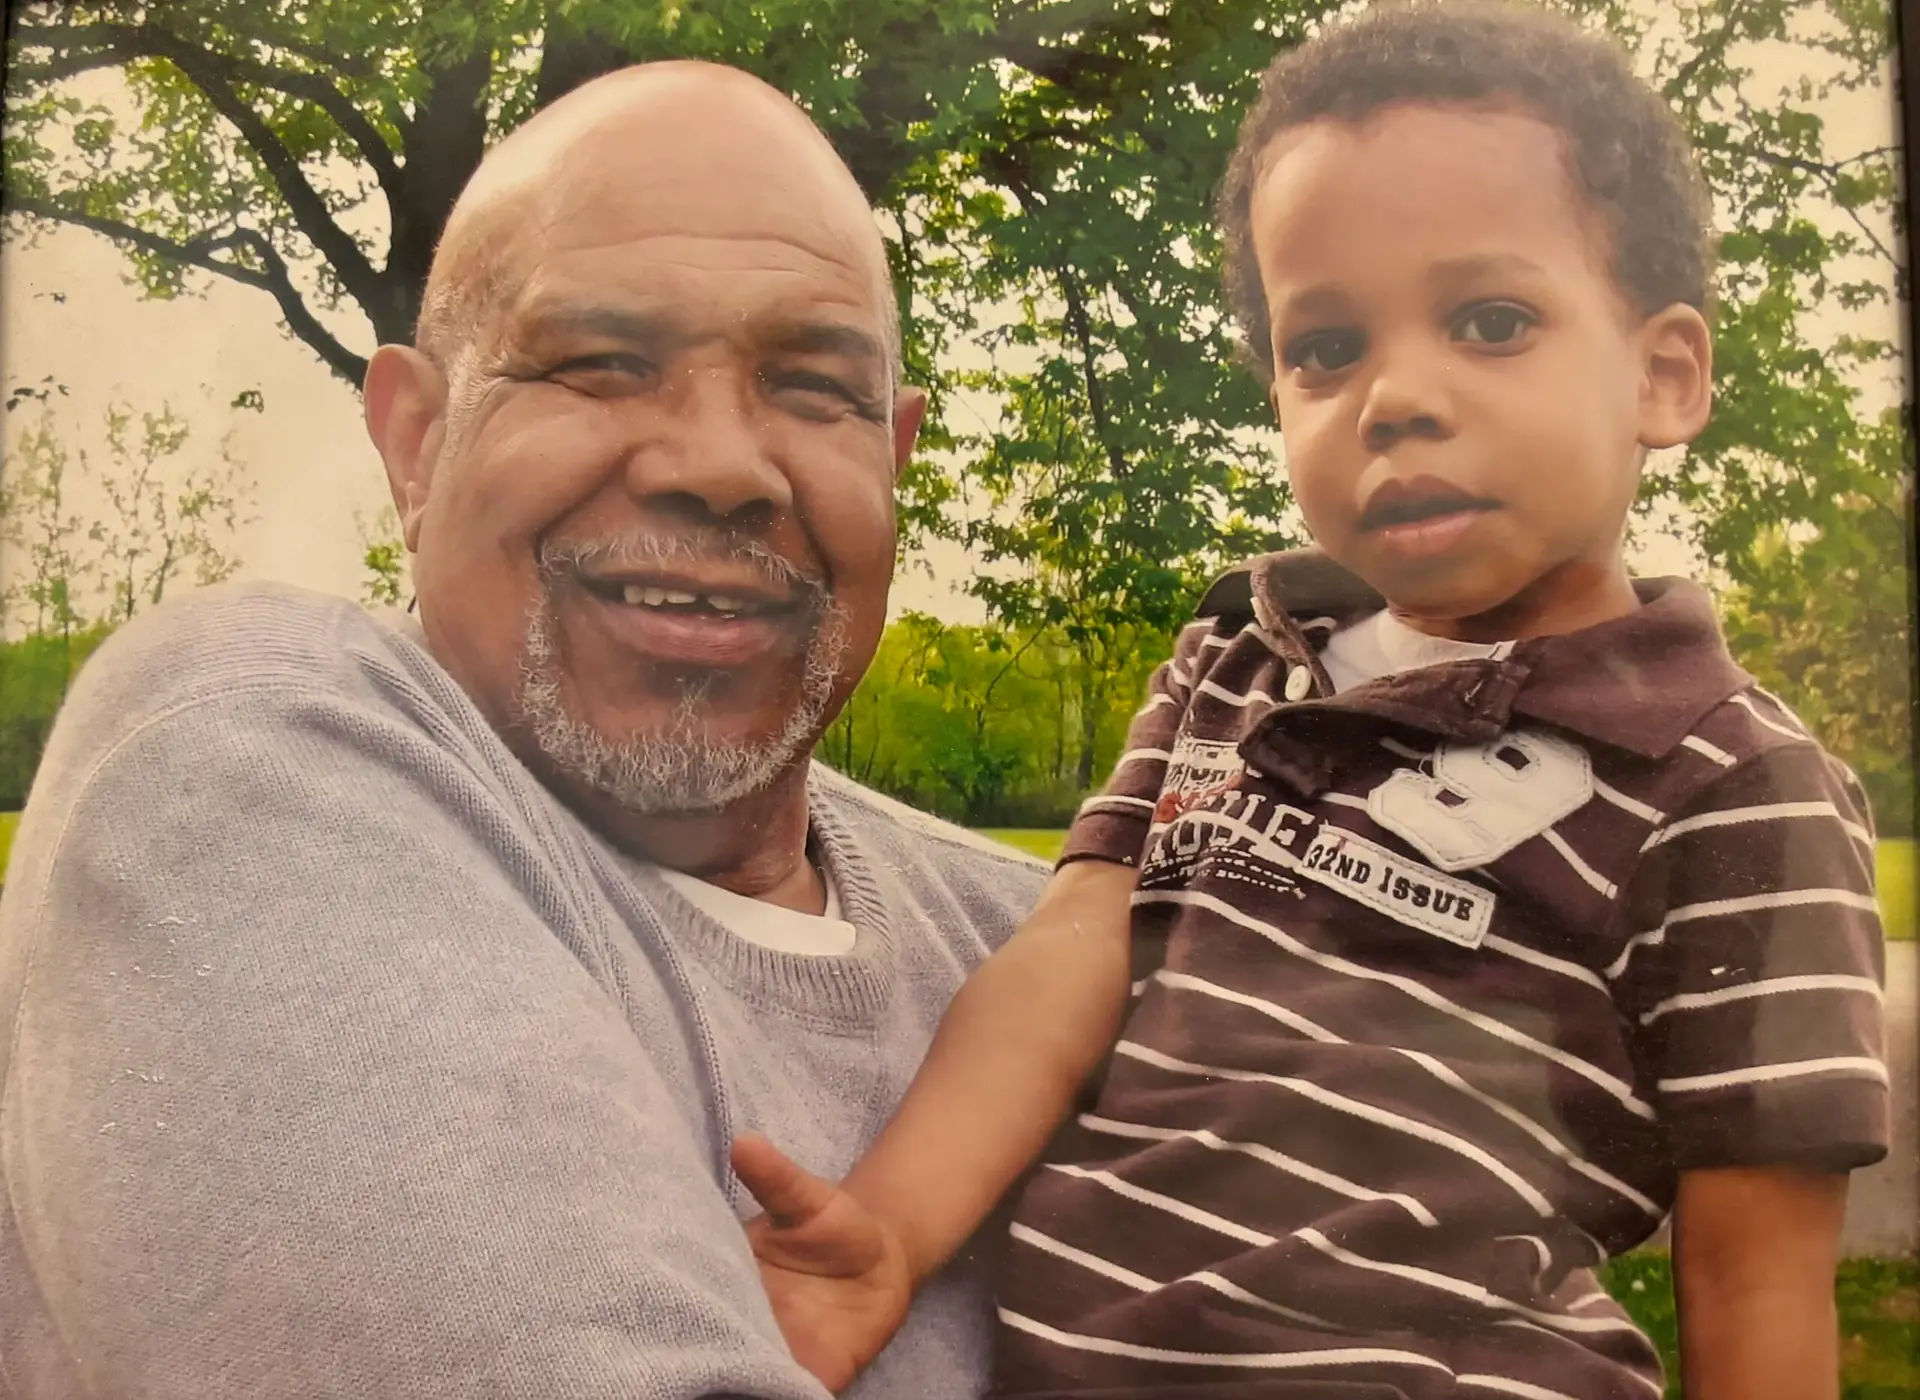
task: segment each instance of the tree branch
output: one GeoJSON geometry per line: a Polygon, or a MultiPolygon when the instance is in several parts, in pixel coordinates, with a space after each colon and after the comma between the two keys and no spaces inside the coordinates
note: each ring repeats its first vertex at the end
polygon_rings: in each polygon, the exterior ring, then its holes
{"type": "Polygon", "coordinates": [[[1840,202],[1837,197],[1837,182],[1843,166],[1863,158],[1856,157],[1844,162],[1825,162],[1754,148],[1753,153],[1757,159],[1774,166],[1802,171],[1816,177],[1835,197],[1835,205],[1851,219],[1880,256],[1896,268],[1900,269],[1900,260],[1878,235],[1860,216],[1857,210],[1840,202]]]}
{"type": "MultiPolygon", "coordinates": [[[[339,226],[295,158],[259,114],[240,97],[229,78],[275,85],[303,76],[204,50],[151,26],[88,25],[40,32],[86,43],[90,36],[99,42],[101,51],[115,51],[121,59],[158,56],[172,63],[234,127],[259,158],[302,232],[329,262],[349,293],[372,315],[383,302],[385,280],[349,233],[339,226]],[[250,75],[254,72],[274,76],[274,84],[250,75]]],[[[355,111],[354,119],[384,152],[385,145],[355,111]]],[[[74,60],[86,67],[98,67],[93,55],[80,55],[74,60]]],[[[324,81],[313,77],[313,84],[334,91],[324,81]]],[[[334,101],[351,108],[335,90],[334,101]]],[[[58,74],[59,63],[43,66],[58,74]]],[[[391,151],[386,152],[387,164],[392,167],[391,151]]],[[[43,44],[51,40],[28,39],[43,44]]],[[[391,175],[398,182],[397,167],[391,175]]]]}
{"type": "Polygon", "coordinates": [[[1090,323],[1079,286],[1070,269],[1062,263],[1055,271],[1063,289],[1068,323],[1075,335],[1080,348],[1085,389],[1097,439],[1105,450],[1116,482],[1125,481],[1130,474],[1130,468],[1118,446],[1111,441],[1103,390],[1098,376],[1090,323]]]}
{"type": "Polygon", "coordinates": [[[315,318],[292,281],[286,263],[263,235],[245,228],[223,236],[198,238],[184,243],[111,218],[70,210],[30,195],[10,195],[11,212],[84,228],[180,265],[194,267],[274,296],[291,331],[314,351],[338,375],[357,387],[365,374],[366,360],[348,350],[315,318]],[[214,255],[219,252],[242,246],[251,248],[263,262],[263,270],[214,255]]]}
{"type": "Polygon", "coordinates": [[[42,84],[142,57],[164,57],[186,71],[180,60],[183,53],[194,56],[189,60],[216,69],[226,81],[247,83],[277,91],[314,103],[327,113],[357,147],[390,197],[397,192],[402,172],[391,148],[367,119],[339,89],[319,75],[202,48],[158,27],[97,24],[52,30],[22,26],[17,43],[21,46],[58,48],[77,42],[93,49],[40,65],[14,67],[15,77],[42,84]]]}

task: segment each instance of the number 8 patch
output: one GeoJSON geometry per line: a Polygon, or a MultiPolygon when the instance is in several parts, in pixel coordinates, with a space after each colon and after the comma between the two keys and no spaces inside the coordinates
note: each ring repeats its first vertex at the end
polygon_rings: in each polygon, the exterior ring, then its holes
{"type": "Polygon", "coordinates": [[[1441,745],[1431,759],[1431,772],[1401,769],[1370,793],[1367,809],[1374,822],[1408,841],[1442,871],[1453,871],[1486,864],[1551,827],[1586,804],[1593,795],[1591,760],[1583,748],[1543,732],[1516,730],[1483,745],[1441,745]]]}

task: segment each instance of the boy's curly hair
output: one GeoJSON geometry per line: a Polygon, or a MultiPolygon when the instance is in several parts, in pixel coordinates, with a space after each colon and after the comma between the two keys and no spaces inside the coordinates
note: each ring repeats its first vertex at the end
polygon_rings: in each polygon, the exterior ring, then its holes
{"type": "Polygon", "coordinates": [[[1275,60],[1262,79],[1260,95],[1244,121],[1216,205],[1225,244],[1225,278],[1230,304],[1262,380],[1271,381],[1275,371],[1266,299],[1253,247],[1249,208],[1272,142],[1280,133],[1324,117],[1353,124],[1386,107],[1408,102],[1522,109],[1562,133],[1574,188],[1601,219],[1608,234],[1614,280],[1628,301],[1644,315],[1679,302],[1707,310],[1712,257],[1707,198],[1682,127],[1667,104],[1635,76],[1618,46],[1555,14],[1481,0],[1405,0],[1336,24],[1275,60]]]}

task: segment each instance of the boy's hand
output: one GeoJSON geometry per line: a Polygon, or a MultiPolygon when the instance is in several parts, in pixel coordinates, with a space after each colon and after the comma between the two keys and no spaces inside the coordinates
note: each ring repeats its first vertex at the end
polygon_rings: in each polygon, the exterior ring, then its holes
{"type": "Polygon", "coordinates": [[[765,1213],[748,1221],[745,1228],[777,1320],[796,1360],[835,1393],[845,1389],[891,1338],[906,1316],[913,1289],[905,1250],[894,1232],[839,1186],[806,1172],[759,1134],[745,1134],[733,1144],[732,1166],[765,1213]]]}

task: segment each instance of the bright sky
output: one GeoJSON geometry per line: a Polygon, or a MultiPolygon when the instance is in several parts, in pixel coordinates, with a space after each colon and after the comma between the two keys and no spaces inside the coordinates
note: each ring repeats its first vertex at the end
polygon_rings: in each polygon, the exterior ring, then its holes
{"type": "MultiPolygon", "coordinates": [[[[42,236],[35,246],[6,245],[0,256],[0,367],[6,388],[51,376],[72,390],[62,406],[61,431],[74,446],[99,451],[98,426],[108,404],[123,401],[139,412],[169,404],[195,426],[195,446],[210,449],[231,428],[236,454],[253,476],[252,520],[235,542],[245,576],[271,577],[329,592],[357,595],[364,579],[354,512],[371,519],[388,500],[380,464],[362,429],[357,394],[280,328],[269,296],[212,278],[204,296],[149,302],[126,283],[121,256],[105,239],[66,228],[42,236]],[[228,411],[235,395],[250,388],[263,393],[265,412],[228,411]]],[[[960,621],[979,617],[978,606],[958,592],[975,568],[956,546],[937,544],[895,585],[894,612],[913,607],[960,621]]],[[[1830,150],[1844,154],[1895,141],[1895,113],[1884,89],[1849,96],[1828,109],[1830,150]]],[[[1650,572],[1687,568],[1684,554],[1668,546],[1648,550],[1639,565],[1650,572]]],[[[1865,335],[1898,335],[1896,312],[1888,308],[1857,327],[1865,335]]],[[[343,338],[363,353],[371,348],[369,331],[351,318],[337,321],[343,338]]],[[[19,424],[3,424],[9,445],[19,424]]],[[[1874,396],[1883,400],[1893,386],[1882,384],[1874,396]]]]}

